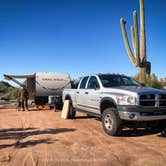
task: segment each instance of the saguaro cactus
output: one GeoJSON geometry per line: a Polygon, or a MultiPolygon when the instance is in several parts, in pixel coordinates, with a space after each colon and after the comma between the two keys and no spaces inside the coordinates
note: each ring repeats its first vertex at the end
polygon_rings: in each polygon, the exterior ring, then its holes
{"type": "Polygon", "coordinates": [[[146,74],[150,74],[150,70],[151,66],[150,62],[147,62],[146,57],[146,44],[145,29],[145,25],[144,8],[144,0],[139,0],[140,6],[140,38],[139,40],[138,25],[137,12],[133,10],[133,14],[134,26],[131,26],[131,30],[132,42],[134,53],[131,49],[128,39],[125,26],[126,22],[122,17],[120,20],[120,21],[123,37],[127,53],[131,61],[134,66],[139,67],[139,81],[145,84],[146,74]]]}

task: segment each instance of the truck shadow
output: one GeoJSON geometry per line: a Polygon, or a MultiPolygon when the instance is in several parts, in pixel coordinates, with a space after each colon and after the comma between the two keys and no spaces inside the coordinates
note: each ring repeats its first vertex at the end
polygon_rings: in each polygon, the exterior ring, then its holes
{"type": "Polygon", "coordinates": [[[122,132],[120,136],[123,137],[137,137],[141,136],[154,135],[160,133],[160,130],[158,129],[152,130],[154,129],[141,129],[137,128],[139,129],[128,129],[122,130],[122,132]]]}
{"type": "Polygon", "coordinates": [[[75,120],[80,119],[96,119],[96,116],[86,115],[80,115],[82,116],[77,116],[73,119],[77,119],[75,120]]]}

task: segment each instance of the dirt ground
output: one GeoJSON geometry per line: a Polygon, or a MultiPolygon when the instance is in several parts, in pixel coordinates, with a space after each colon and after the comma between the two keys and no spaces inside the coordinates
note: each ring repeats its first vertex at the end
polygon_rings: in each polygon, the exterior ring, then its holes
{"type": "Polygon", "coordinates": [[[1,109],[4,107],[0,107],[0,166],[38,166],[73,165],[85,166],[88,165],[102,166],[106,165],[113,166],[123,166],[127,165],[138,166],[162,166],[166,165],[166,138],[161,136],[160,134],[152,131],[142,130],[135,131],[131,130],[126,130],[123,132],[121,137],[110,137],[105,134],[102,129],[101,122],[93,117],[88,117],[84,114],[78,113],[75,120],[65,120],[60,118],[60,112],[46,111],[37,111],[33,110],[28,112],[18,112],[14,109],[1,109]]]}

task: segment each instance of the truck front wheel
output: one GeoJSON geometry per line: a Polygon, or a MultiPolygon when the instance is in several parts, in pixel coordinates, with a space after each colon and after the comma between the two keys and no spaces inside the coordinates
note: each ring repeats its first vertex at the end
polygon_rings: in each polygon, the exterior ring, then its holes
{"type": "Polygon", "coordinates": [[[102,122],[103,128],[106,133],[107,134],[111,136],[113,136],[120,135],[121,133],[122,128],[121,121],[118,114],[117,110],[114,108],[106,108],[103,113],[102,116],[102,122]]]}

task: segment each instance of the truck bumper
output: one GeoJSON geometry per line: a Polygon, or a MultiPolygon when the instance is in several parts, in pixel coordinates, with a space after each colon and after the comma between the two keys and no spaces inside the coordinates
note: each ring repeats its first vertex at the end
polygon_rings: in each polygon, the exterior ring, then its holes
{"type": "Polygon", "coordinates": [[[141,115],[140,113],[134,112],[119,112],[120,119],[124,120],[137,121],[146,121],[161,120],[166,120],[166,115],[141,115]]]}
{"type": "Polygon", "coordinates": [[[166,120],[166,108],[145,108],[134,106],[119,106],[118,109],[120,119],[124,120],[135,121],[147,121],[162,120],[166,120]]]}

